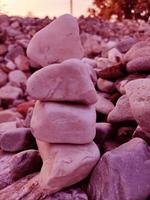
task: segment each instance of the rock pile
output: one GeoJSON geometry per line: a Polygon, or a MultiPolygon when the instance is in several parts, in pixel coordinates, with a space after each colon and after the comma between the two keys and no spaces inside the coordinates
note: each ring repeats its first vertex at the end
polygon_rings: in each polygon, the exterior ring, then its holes
{"type": "Polygon", "coordinates": [[[27,91],[34,99],[38,100],[35,105],[31,122],[31,126],[32,132],[36,139],[39,151],[43,160],[43,165],[39,177],[39,181],[40,185],[46,193],[51,194],[76,183],[84,179],[91,171],[99,159],[99,151],[96,145],[92,142],[95,136],[96,111],[93,105],[97,100],[96,90],[90,76],[90,67],[78,59],[83,56],[79,36],[79,32],[76,19],[69,15],[62,16],[35,35],[31,41],[27,50],[28,56],[33,60],[42,65],[50,64],[47,66],[33,74],[28,80],[27,87],[27,91]],[[58,34],[61,30],[61,36],[57,41],[53,37],[58,34]],[[59,64],[52,64],[54,62],[60,62],[64,61],[59,64]],[[75,59],[64,60],[71,57],[75,59]]]}
{"type": "Polygon", "coordinates": [[[53,21],[47,18],[42,19],[34,18],[9,17],[1,15],[0,20],[0,149],[0,200],[70,200],[74,199],[109,200],[150,200],[150,127],[149,123],[150,109],[149,94],[150,50],[150,33],[149,22],[124,20],[120,22],[113,22],[105,21],[95,18],[82,17],[78,19],[80,30],[75,19],[67,15],[53,21]],[[98,161],[100,149],[102,159],[98,161]],[[28,45],[28,56],[25,54],[28,45]],[[72,185],[69,189],[65,187],[72,185]],[[98,162],[97,167],[93,166],[98,162]],[[93,139],[97,146],[93,143],[93,139]],[[93,167],[93,171],[89,173],[93,167]],[[88,178],[84,178],[89,174],[88,178]]]}

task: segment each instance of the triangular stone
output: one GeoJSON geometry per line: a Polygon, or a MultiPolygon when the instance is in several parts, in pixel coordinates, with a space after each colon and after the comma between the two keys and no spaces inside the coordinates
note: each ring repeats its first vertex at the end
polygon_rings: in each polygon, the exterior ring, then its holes
{"type": "Polygon", "coordinates": [[[82,49],[79,33],[79,28],[77,20],[69,14],[65,14],[52,22],[34,35],[29,44],[27,50],[27,54],[29,58],[42,66],[47,66],[48,64],[55,63],[59,63],[67,59],[72,58],[82,58],[84,54],[83,47],[82,49]]]}

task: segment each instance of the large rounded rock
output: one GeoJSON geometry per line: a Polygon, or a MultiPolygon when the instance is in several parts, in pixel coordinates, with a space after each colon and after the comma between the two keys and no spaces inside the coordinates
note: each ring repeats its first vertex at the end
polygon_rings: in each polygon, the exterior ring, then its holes
{"type": "Polygon", "coordinates": [[[87,106],[75,104],[56,103],[50,102],[41,102],[37,101],[37,102],[34,109],[33,114],[31,121],[31,126],[33,135],[38,139],[44,141],[51,143],[64,143],[83,144],[91,142],[94,138],[96,133],[95,122],[96,124],[96,114],[94,106],[87,106]]]}
{"type": "Polygon", "coordinates": [[[79,35],[79,29],[78,24],[76,19],[70,15],[67,14],[60,17],[38,32],[37,32],[31,40],[28,46],[27,50],[27,54],[29,58],[42,66],[47,66],[48,64],[55,63],[59,63],[70,58],[82,58],[84,54],[79,35]]]}
{"type": "Polygon", "coordinates": [[[149,197],[150,193],[150,170],[149,172],[150,164],[150,150],[147,145],[143,140],[139,138],[135,138],[128,142],[115,149],[104,154],[103,156],[94,170],[91,177],[88,189],[88,193],[91,200],[145,200],[149,197]]]}
{"type": "Polygon", "coordinates": [[[91,67],[90,66],[85,64],[81,61],[76,59],[70,59],[60,64],[56,64],[50,65],[44,68],[43,68],[35,73],[28,79],[27,86],[27,91],[32,98],[44,101],[60,101],[79,102],[87,104],[92,104],[96,102],[97,101],[97,97],[95,89],[91,79],[92,77],[91,71],[91,67]]]}
{"type": "Polygon", "coordinates": [[[87,177],[100,158],[100,153],[98,147],[93,143],[88,144],[84,145],[70,145],[50,144],[37,141],[37,143],[43,159],[43,164],[39,177],[39,183],[45,192],[51,194],[56,192],[64,188],[72,185],[82,180],[87,177]]]}
{"type": "Polygon", "coordinates": [[[134,80],[128,83],[125,87],[127,96],[128,96],[130,105],[135,119],[142,129],[147,132],[150,132],[150,125],[149,121],[150,115],[150,79],[146,78],[144,79],[142,79],[134,80]]]}

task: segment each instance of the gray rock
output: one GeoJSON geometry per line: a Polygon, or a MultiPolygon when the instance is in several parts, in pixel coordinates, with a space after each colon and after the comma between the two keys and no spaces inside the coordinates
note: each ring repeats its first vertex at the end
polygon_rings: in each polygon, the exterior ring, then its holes
{"type": "Polygon", "coordinates": [[[117,200],[115,199],[122,200],[145,200],[150,194],[150,170],[149,172],[150,164],[150,149],[147,145],[141,138],[135,138],[130,141],[113,150],[106,153],[103,156],[94,170],[91,176],[90,182],[88,188],[88,193],[91,200],[117,200]]]}
{"type": "Polygon", "coordinates": [[[0,147],[3,151],[12,152],[16,152],[24,150],[31,149],[34,147],[34,139],[29,128],[14,128],[16,129],[11,129],[6,131],[1,134],[0,143],[0,147]]]}

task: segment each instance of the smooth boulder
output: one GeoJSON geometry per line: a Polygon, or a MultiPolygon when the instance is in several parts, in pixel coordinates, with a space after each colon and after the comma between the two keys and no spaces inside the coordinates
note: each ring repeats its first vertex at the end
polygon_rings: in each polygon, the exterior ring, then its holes
{"type": "Polygon", "coordinates": [[[66,187],[70,186],[82,180],[87,177],[100,158],[100,153],[98,148],[95,143],[92,142],[92,143],[84,145],[69,145],[51,144],[45,143],[38,141],[38,147],[41,154],[44,159],[43,165],[41,171],[39,175],[39,183],[41,187],[42,187],[44,192],[51,194],[61,190],[66,187]],[[46,148],[43,147],[46,146],[46,148]]]}
{"type": "Polygon", "coordinates": [[[30,59],[44,67],[50,64],[55,63],[59,63],[65,60],[72,58],[82,58],[84,54],[79,35],[79,29],[77,19],[68,14],[66,14],[61,16],[52,22],[34,35],[29,44],[27,50],[27,54],[30,59]]]}
{"type": "Polygon", "coordinates": [[[91,79],[92,73],[90,70],[90,66],[77,59],[70,59],[60,64],[56,64],[50,65],[36,72],[28,79],[27,86],[27,91],[32,98],[35,99],[45,101],[61,101],[78,102],[88,104],[92,104],[96,102],[97,101],[97,97],[95,89],[93,83],[91,79]]]}
{"type": "Polygon", "coordinates": [[[96,133],[96,129],[95,125],[96,121],[96,114],[94,106],[90,106],[75,104],[58,103],[50,102],[43,102],[37,101],[34,108],[33,115],[31,121],[31,128],[32,132],[36,139],[51,143],[64,143],[81,144],[85,144],[91,142],[94,138],[96,133]]]}

